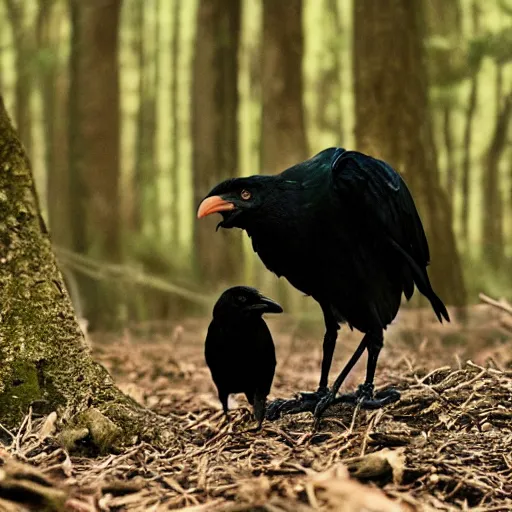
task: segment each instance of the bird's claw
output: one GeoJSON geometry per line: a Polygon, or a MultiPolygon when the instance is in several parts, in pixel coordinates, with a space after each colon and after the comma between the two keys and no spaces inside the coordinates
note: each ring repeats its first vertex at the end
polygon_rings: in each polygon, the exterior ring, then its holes
{"type": "Polygon", "coordinates": [[[327,395],[329,394],[329,389],[326,387],[320,387],[314,392],[299,392],[300,395],[302,400],[310,402],[318,402],[327,395]]]}
{"type": "Polygon", "coordinates": [[[335,394],[330,391],[324,396],[323,396],[317,404],[314,411],[314,418],[319,419],[328,407],[334,402],[335,398],[335,394]]]}
{"type": "Polygon", "coordinates": [[[265,414],[265,418],[270,421],[274,421],[280,417],[282,407],[286,401],[286,400],[278,398],[268,404],[266,410],[265,414]]]}
{"type": "Polygon", "coordinates": [[[389,388],[378,392],[374,394],[373,389],[373,385],[362,384],[360,385],[357,394],[357,401],[362,409],[372,410],[373,409],[379,409],[391,403],[397,402],[400,398],[400,392],[393,388],[389,388]]]}
{"type": "Polygon", "coordinates": [[[358,406],[362,409],[371,410],[379,409],[385,406],[400,400],[400,392],[393,388],[389,388],[378,392],[374,394],[374,388],[372,384],[361,384],[356,392],[344,394],[336,398],[332,392],[331,392],[320,401],[317,406],[314,413],[315,418],[319,419],[328,407],[333,404],[346,403],[354,406],[358,406]]]}
{"type": "Polygon", "coordinates": [[[329,394],[328,388],[323,388],[323,387],[314,392],[299,392],[299,398],[286,400],[284,399],[277,399],[268,404],[266,412],[266,420],[273,421],[285,414],[296,414],[302,412],[313,412],[320,401],[329,394]]]}

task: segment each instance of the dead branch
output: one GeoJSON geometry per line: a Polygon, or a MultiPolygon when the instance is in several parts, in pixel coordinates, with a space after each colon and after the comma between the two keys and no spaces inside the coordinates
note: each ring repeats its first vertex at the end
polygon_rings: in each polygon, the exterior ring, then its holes
{"type": "Polygon", "coordinates": [[[493,299],[482,293],[479,293],[479,297],[481,301],[499,309],[507,313],[512,315],[512,307],[508,302],[503,299],[498,300],[494,299],[493,299]]]}
{"type": "Polygon", "coordinates": [[[113,264],[100,261],[88,256],[82,255],[61,247],[53,246],[54,250],[61,264],[89,277],[96,280],[113,280],[151,288],[180,296],[192,302],[202,305],[209,305],[213,303],[214,298],[187,289],[162,278],[142,272],[128,265],[113,264]]]}

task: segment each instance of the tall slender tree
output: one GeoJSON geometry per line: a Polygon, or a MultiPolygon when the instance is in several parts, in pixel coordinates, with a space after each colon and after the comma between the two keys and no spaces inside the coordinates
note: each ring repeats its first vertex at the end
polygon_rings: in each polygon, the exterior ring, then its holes
{"type": "MultiPolygon", "coordinates": [[[[119,209],[118,193],[119,177],[119,82],[118,59],[118,31],[121,0],[97,0],[93,2],[84,2],[80,0],[70,0],[72,24],[70,103],[70,157],[73,248],[78,252],[109,261],[118,261],[120,256],[119,209]]],[[[81,283],[84,294],[86,316],[92,324],[108,325],[117,318],[113,308],[115,302],[105,288],[98,283],[84,278],[81,283]]]]}
{"type": "Polygon", "coordinates": [[[39,84],[43,101],[43,116],[45,144],[45,160],[46,164],[49,226],[53,243],[62,246],[69,247],[71,243],[68,158],[67,123],[67,108],[69,81],[68,70],[67,66],[62,65],[62,49],[64,45],[60,38],[60,30],[64,17],[62,6],[53,0],[40,0],[39,5],[36,29],[36,37],[38,50],[41,54],[38,65],[39,84]]]}
{"type": "Polygon", "coordinates": [[[276,2],[272,0],[263,0],[263,7],[262,86],[261,158],[261,167],[264,172],[277,172],[308,157],[308,151],[304,118],[302,61],[304,44],[302,26],[302,0],[288,0],[284,2],[276,2]]]}
{"type": "Polygon", "coordinates": [[[172,15],[171,66],[170,102],[171,110],[170,114],[171,126],[171,152],[172,156],[171,171],[171,203],[172,235],[171,237],[173,244],[179,245],[179,229],[180,225],[179,196],[180,148],[179,142],[181,133],[179,119],[179,89],[178,85],[179,69],[180,41],[180,26],[181,4],[178,0],[172,3],[172,15]]]}
{"type": "Polygon", "coordinates": [[[431,49],[429,54],[430,80],[440,88],[440,114],[442,118],[442,140],[446,164],[443,174],[446,191],[452,214],[453,214],[456,183],[458,179],[458,161],[455,155],[454,124],[455,104],[456,92],[455,88],[459,81],[454,79],[459,71],[458,66],[457,52],[461,53],[459,42],[462,36],[462,10],[459,0],[454,0],[447,2],[440,0],[430,0],[424,3],[426,10],[427,35],[441,37],[444,44],[431,49]]]}
{"type": "Polygon", "coordinates": [[[337,0],[322,0],[319,4],[321,11],[321,20],[323,29],[320,35],[323,43],[319,49],[317,56],[319,64],[319,69],[315,85],[317,101],[315,111],[315,122],[321,136],[322,141],[326,139],[331,140],[331,144],[340,144],[343,139],[342,128],[341,93],[341,29],[340,16],[338,10],[337,0]]]}
{"type": "MultiPolygon", "coordinates": [[[[302,64],[304,45],[302,22],[303,4],[302,0],[288,0],[284,2],[263,0],[263,17],[261,70],[262,103],[260,149],[261,153],[260,164],[262,171],[266,173],[278,172],[307,158],[309,154],[305,125],[303,99],[304,87],[303,82],[302,64]]],[[[295,308],[297,302],[291,297],[298,297],[297,292],[285,281],[281,280],[278,292],[280,300],[286,308],[295,308]]],[[[260,265],[262,272],[260,280],[268,290],[274,276],[260,265]]]]}
{"type": "Polygon", "coordinates": [[[354,67],[356,118],[355,132],[358,149],[386,160],[404,174],[420,210],[427,232],[431,249],[432,262],[431,273],[433,284],[445,302],[461,306],[467,300],[461,265],[450,220],[451,216],[450,205],[440,185],[436,150],[434,144],[428,97],[428,86],[423,39],[425,25],[422,0],[358,0],[354,4],[354,67]]]}
{"type": "MultiPolygon", "coordinates": [[[[473,64],[471,75],[471,83],[465,115],[465,120],[463,146],[463,155],[461,185],[462,185],[462,205],[461,214],[462,238],[465,243],[466,252],[468,248],[471,187],[471,151],[473,139],[473,123],[477,107],[477,102],[479,86],[479,75],[481,60],[481,56],[473,64]]],[[[478,0],[473,0],[471,6],[473,35],[478,36],[480,32],[480,26],[481,8],[478,0]]]]}
{"type": "MultiPolygon", "coordinates": [[[[157,84],[158,64],[158,59],[156,55],[158,49],[154,39],[158,36],[158,19],[155,15],[155,25],[150,23],[148,4],[142,1],[138,1],[133,4],[134,8],[137,55],[138,59],[138,96],[139,104],[137,112],[136,141],[136,152],[133,188],[134,192],[132,228],[138,232],[146,232],[151,235],[158,233],[159,223],[158,200],[158,167],[156,155],[157,84]]],[[[157,8],[159,3],[155,2],[157,8]]]]}
{"type": "Polygon", "coordinates": [[[33,77],[31,62],[32,56],[35,49],[34,33],[30,22],[27,21],[27,3],[23,0],[5,0],[5,3],[12,29],[15,51],[15,60],[16,82],[15,86],[16,124],[20,138],[27,149],[30,156],[32,150],[32,136],[31,101],[33,77]]]}
{"type": "MultiPolygon", "coordinates": [[[[238,87],[238,53],[241,17],[241,0],[200,0],[197,13],[197,26],[193,64],[192,107],[192,131],[193,149],[192,156],[194,191],[194,201],[195,207],[212,187],[220,181],[238,174],[238,106],[239,100],[238,87]]],[[[241,233],[228,231],[215,234],[215,219],[194,223],[194,242],[197,266],[200,278],[208,285],[236,280],[240,277],[243,263],[242,256],[241,233]]]]}
{"type": "Polygon", "coordinates": [[[498,110],[494,132],[484,162],[484,171],[482,177],[483,205],[484,204],[481,229],[483,246],[483,253],[487,261],[494,270],[499,270],[503,261],[505,245],[504,237],[503,206],[503,199],[501,195],[499,167],[501,159],[506,146],[512,112],[512,91],[502,100],[501,95],[497,94],[496,101],[498,105],[498,110]]]}

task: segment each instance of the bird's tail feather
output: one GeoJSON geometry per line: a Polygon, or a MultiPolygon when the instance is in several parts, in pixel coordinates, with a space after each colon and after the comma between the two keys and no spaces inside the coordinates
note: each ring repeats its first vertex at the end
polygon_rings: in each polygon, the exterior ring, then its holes
{"type": "Polygon", "coordinates": [[[440,298],[436,294],[432,288],[427,274],[425,270],[423,270],[403,248],[393,240],[391,240],[394,247],[404,256],[412,271],[414,281],[418,289],[424,296],[428,298],[435,313],[438,319],[442,324],[443,318],[450,323],[450,318],[446,307],[440,298]]]}

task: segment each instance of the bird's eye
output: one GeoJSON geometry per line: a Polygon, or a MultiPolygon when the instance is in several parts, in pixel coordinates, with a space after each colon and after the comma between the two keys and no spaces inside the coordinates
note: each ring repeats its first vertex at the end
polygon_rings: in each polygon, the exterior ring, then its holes
{"type": "Polygon", "coordinates": [[[245,189],[241,191],[241,198],[244,200],[249,200],[251,197],[251,192],[249,192],[249,191],[245,189]]]}
{"type": "Polygon", "coordinates": [[[243,303],[246,302],[246,297],[241,295],[242,296],[238,296],[238,301],[243,303]]]}

